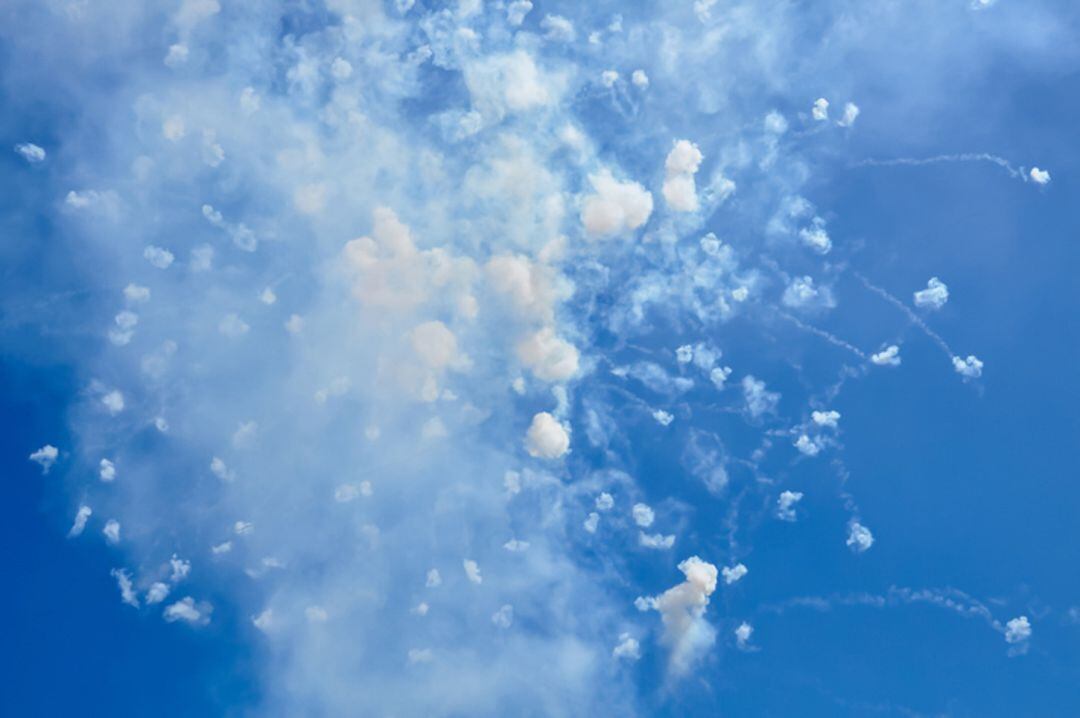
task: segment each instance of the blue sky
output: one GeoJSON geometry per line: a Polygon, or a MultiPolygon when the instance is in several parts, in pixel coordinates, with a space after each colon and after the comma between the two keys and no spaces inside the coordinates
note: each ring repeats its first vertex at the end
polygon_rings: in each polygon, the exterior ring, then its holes
{"type": "Polygon", "coordinates": [[[1080,544],[1075,540],[1077,349],[1075,131],[1080,85],[1077,7],[1059,0],[568,2],[317,0],[301,3],[178,0],[121,4],[14,1],[0,11],[0,313],[5,573],[4,715],[551,715],[1066,716],[1080,701],[1080,544]]]}

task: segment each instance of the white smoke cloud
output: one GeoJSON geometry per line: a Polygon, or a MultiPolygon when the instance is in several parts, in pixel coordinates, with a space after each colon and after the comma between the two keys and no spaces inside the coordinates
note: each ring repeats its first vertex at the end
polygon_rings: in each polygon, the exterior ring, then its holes
{"type": "Polygon", "coordinates": [[[700,149],[688,140],[677,140],[665,160],[665,179],[662,190],[664,198],[671,209],[680,212],[695,212],[699,205],[695,182],[695,176],[703,159],[700,149]]]}
{"type": "Polygon", "coordinates": [[[718,572],[715,566],[694,555],[677,565],[687,579],[652,599],[646,599],[646,605],[660,612],[664,629],[663,640],[670,652],[669,665],[672,672],[677,675],[686,673],[697,659],[715,643],[715,631],[705,618],[705,612],[709,604],[709,598],[716,589],[718,572]]]}
{"type": "Polygon", "coordinates": [[[917,307],[931,309],[935,310],[940,309],[946,304],[949,298],[949,294],[947,286],[936,277],[932,277],[928,281],[926,289],[920,290],[914,293],[914,302],[917,307]]]}
{"type": "MultiPolygon", "coordinates": [[[[77,536],[95,513],[115,521],[121,600],[162,621],[205,625],[213,610],[196,596],[212,596],[224,615],[266,617],[254,648],[268,701],[284,714],[483,715],[495,704],[505,713],[636,715],[638,691],[608,673],[612,657],[634,661],[642,654],[618,587],[581,557],[580,543],[608,566],[666,557],[676,534],[646,534],[625,515],[639,479],[592,481],[586,461],[632,465],[641,448],[627,439],[624,424],[643,415],[653,431],[678,441],[701,422],[700,400],[754,426],[783,419],[777,388],[796,394],[723,324],[734,317],[760,318],[782,301],[788,249],[800,240],[798,276],[831,277],[821,258],[834,248],[821,211],[783,211],[788,248],[757,241],[774,208],[803,191],[812,161],[786,144],[802,140],[806,114],[768,115],[783,87],[835,88],[834,77],[780,78],[776,68],[802,66],[802,51],[783,37],[798,8],[778,7],[775,26],[750,5],[729,31],[761,42],[697,42],[726,23],[716,2],[609,23],[585,49],[584,35],[596,25],[567,4],[542,27],[531,2],[430,4],[330,0],[302,24],[274,6],[244,13],[213,0],[160,3],[82,3],[80,22],[63,27],[53,64],[87,128],[50,148],[46,165],[18,170],[42,178],[63,162],[71,167],[48,179],[59,215],[87,267],[107,268],[107,292],[92,292],[94,331],[121,339],[75,360],[92,389],[72,398],[71,486],[77,536]],[[699,176],[705,155],[740,183],[740,203],[710,236],[695,212],[734,191],[732,179],[699,176]],[[720,343],[743,379],[736,388],[718,350],[670,333],[655,347],[652,328],[689,328],[720,343]],[[762,116],[777,154],[760,178],[762,116]],[[627,366],[616,405],[607,393],[614,365],[627,366]],[[105,87],[80,80],[101,66],[116,74],[105,87]],[[654,217],[654,190],[661,181],[667,215],[654,217]],[[150,66],[124,60],[144,56],[146,38],[156,38],[150,66]],[[671,361],[670,346],[689,341],[689,360],[671,361]],[[265,27],[294,27],[286,39],[266,34],[265,27]]],[[[679,565],[688,580],[656,598],[674,675],[686,674],[715,638],[705,614],[719,572],[694,557],[679,565]]],[[[714,496],[730,491],[726,450],[701,445],[685,456],[714,496]]],[[[49,327],[76,336],[87,315],[66,305],[49,327]]],[[[776,515],[793,520],[801,493],[783,492],[776,515]]],[[[677,523],[681,547],[702,539],[677,523]]],[[[766,457],[740,458],[731,467],[762,466],[766,457]]],[[[47,471],[61,455],[53,452],[34,459],[47,471]]],[[[811,110],[815,121],[829,118],[823,98],[811,110]]],[[[805,107],[813,95],[799,94],[784,107],[805,107]]],[[[775,494],[762,483],[759,507],[775,494]]]]}
{"type": "Polygon", "coordinates": [[[76,514],[73,524],[68,533],[68,538],[74,538],[80,536],[83,532],[89,519],[92,514],[92,510],[89,506],[81,505],[76,514]]]}
{"type": "Polygon", "coordinates": [[[793,492],[785,489],[780,495],[777,501],[777,517],[786,521],[795,521],[797,517],[795,507],[802,499],[804,495],[802,492],[793,492]]]}
{"type": "Polygon", "coordinates": [[[41,468],[43,475],[48,473],[58,459],[59,453],[58,447],[47,444],[29,455],[28,459],[38,464],[41,468]]]}
{"type": "Polygon", "coordinates": [[[525,441],[526,450],[532,457],[547,459],[557,459],[563,456],[569,451],[570,437],[568,429],[548,412],[540,412],[534,416],[526,434],[525,441]]]}
{"type": "Polygon", "coordinates": [[[737,582],[747,575],[748,569],[744,564],[739,563],[731,567],[723,567],[721,571],[725,584],[730,585],[737,582]]]}
{"type": "Polygon", "coordinates": [[[641,227],[649,218],[653,209],[653,200],[651,194],[641,185],[632,181],[621,182],[615,179],[610,171],[606,169],[588,177],[595,193],[586,197],[581,214],[581,221],[588,236],[594,238],[604,238],[624,235],[641,227]]]}
{"type": "Polygon", "coordinates": [[[855,553],[863,553],[871,548],[875,540],[871,532],[868,528],[857,521],[853,521],[849,527],[849,534],[845,544],[855,553]]]}

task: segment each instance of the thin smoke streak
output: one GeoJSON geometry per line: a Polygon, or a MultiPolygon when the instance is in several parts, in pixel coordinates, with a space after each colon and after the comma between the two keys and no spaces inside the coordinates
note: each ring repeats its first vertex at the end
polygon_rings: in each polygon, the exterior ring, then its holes
{"type": "Polygon", "coordinates": [[[889,160],[875,159],[866,159],[850,165],[855,168],[866,167],[922,166],[945,163],[970,162],[986,162],[994,164],[1006,170],[1012,178],[1027,182],[1028,178],[1022,168],[1016,168],[1005,158],[987,153],[963,153],[959,154],[940,155],[927,158],[898,158],[889,160]]]}
{"type": "Polygon", "coordinates": [[[882,288],[870,282],[866,277],[859,273],[855,273],[856,277],[863,283],[865,287],[896,307],[907,316],[910,321],[921,330],[940,347],[950,360],[956,355],[945,340],[928,326],[923,319],[900,300],[882,288]]]}
{"type": "Polygon", "coordinates": [[[996,632],[1005,634],[1006,628],[984,603],[962,591],[949,587],[934,589],[916,589],[905,587],[891,586],[883,595],[866,592],[838,593],[825,596],[799,596],[760,607],[761,612],[783,615],[787,610],[795,608],[809,608],[821,611],[827,611],[837,607],[866,606],[881,609],[892,607],[921,604],[928,604],[954,613],[966,618],[979,619],[996,632]]]}
{"type": "Polygon", "coordinates": [[[778,311],[779,315],[802,330],[815,335],[838,347],[849,351],[863,360],[867,360],[867,355],[863,351],[846,341],[826,331],[803,322],[797,318],[783,311],[778,311]]]}

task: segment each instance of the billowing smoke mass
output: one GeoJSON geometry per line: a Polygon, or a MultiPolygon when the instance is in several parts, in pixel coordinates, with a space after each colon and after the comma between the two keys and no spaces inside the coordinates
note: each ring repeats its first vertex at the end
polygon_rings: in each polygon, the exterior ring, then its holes
{"type": "Polygon", "coordinates": [[[0,465],[4,468],[3,715],[331,717],[700,716],[1075,716],[1080,664],[1080,546],[1076,533],[1080,314],[1076,127],[1080,109],[1080,6],[1067,0],[4,0],[0,6],[0,465]]]}

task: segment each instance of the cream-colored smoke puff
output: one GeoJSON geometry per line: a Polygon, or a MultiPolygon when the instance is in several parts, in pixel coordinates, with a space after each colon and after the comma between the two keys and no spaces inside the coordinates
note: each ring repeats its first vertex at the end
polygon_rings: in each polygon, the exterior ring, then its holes
{"type": "Polygon", "coordinates": [[[665,179],[662,190],[666,202],[671,209],[681,212],[692,212],[697,210],[699,206],[694,177],[704,157],[698,147],[687,140],[678,140],[674,145],[665,162],[665,179]]]}
{"type": "Polygon", "coordinates": [[[694,555],[677,565],[687,578],[684,582],[669,589],[655,600],[655,608],[660,612],[664,628],[664,641],[671,649],[670,668],[675,674],[684,673],[698,656],[715,641],[715,632],[704,616],[711,595],[717,587],[718,568],[694,555]]]}
{"type": "Polygon", "coordinates": [[[634,230],[645,224],[652,212],[653,202],[651,194],[640,184],[632,181],[620,182],[613,177],[610,171],[605,169],[589,178],[596,193],[586,198],[582,211],[581,217],[586,233],[592,238],[605,238],[623,234],[634,230]]]}
{"type": "Polygon", "coordinates": [[[573,345],[557,336],[551,327],[544,327],[517,344],[518,357],[540,380],[552,382],[565,382],[577,373],[579,366],[579,352],[573,345]]]}
{"type": "Polygon", "coordinates": [[[539,412],[534,417],[525,437],[525,447],[528,453],[535,458],[554,459],[560,458],[569,451],[570,437],[568,429],[556,420],[549,412],[539,412]]]}

